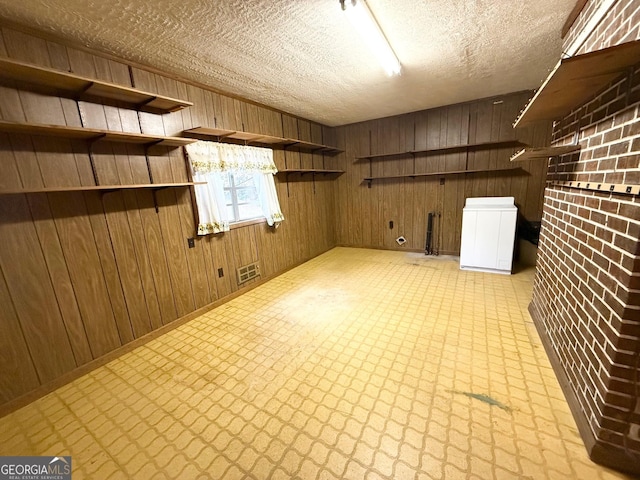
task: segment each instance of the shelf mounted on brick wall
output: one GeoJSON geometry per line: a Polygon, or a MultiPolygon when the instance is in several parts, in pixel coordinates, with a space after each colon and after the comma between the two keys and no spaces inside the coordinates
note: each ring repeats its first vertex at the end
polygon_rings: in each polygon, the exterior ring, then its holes
{"type": "Polygon", "coordinates": [[[581,147],[579,144],[570,144],[570,145],[535,148],[529,147],[520,150],[510,157],[510,161],[544,160],[547,160],[551,157],[570,154],[580,151],[581,147]]]}
{"type": "Polygon", "coordinates": [[[592,98],[607,85],[640,61],[640,41],[633,41],[600,50],[563,59],[556,66],[513,124],[514,128],[529,125],[539,121],[560,119],[592,98]]]}

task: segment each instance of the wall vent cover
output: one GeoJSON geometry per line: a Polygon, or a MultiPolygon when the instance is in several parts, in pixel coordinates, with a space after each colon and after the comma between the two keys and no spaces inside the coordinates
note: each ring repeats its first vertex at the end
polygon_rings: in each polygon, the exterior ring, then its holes
{"type": "Polygon", "coordinates": [[[260,276],[259,264],[257,262],[255,263],[249,264],[241,267],[237,269],[237,275],[238,285],[239,285],[257,277],[260,276]]]}

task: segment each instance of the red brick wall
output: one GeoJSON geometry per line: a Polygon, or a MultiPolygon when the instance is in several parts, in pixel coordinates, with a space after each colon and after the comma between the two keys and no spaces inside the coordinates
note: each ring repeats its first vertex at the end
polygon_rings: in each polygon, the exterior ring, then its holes
{"type": "MultiPolygon", "coordinates": [[[[554,142],[558,144],[571,143],[577,134],[582,148],[580,153],[552,159],[549,165],[538,257],[538,265],[531,308],[532,314],[545,343],[562,374],[568,381],[569,400],[593,459],[612,466],[640,472],[640,308],[640,198],[635,195],[596,192],[590,190],[557,186],[552,181],[573,181],[593,183],[640,184],[640,65],[620,78],[595,98],[554,125],[554,142]]],[[[585,53],[640,38],[640,1],[618,0],[577,51],[585,53]]],[[[588,1],[565,39],[565,50],[569,49],[603,0],[588,1]]]]}
{"type": "MultiPolygon", "coordinates": [[[[595,30],[591,32],[585,42],[580,45],[576,53],[585,53],[632,40],[636,40],[639,36],[640,20],[637,0],[617,0],[602,20],[598,22],[595,30]]],[[[594,15],[602,5],[609,2],[606,0],[589,0],[563,40],[563,51],[569,51],[594,15]]]]}
{"type": "Polygon", "coordinates": [[[597,9],[602,5],[604,0],[588,0],[567,34],[564,38],[563,47],[563,51],[567,51],[569,47],[575,43],[579,35],[584,29],[587,23],[593,16],[597,9]]]}

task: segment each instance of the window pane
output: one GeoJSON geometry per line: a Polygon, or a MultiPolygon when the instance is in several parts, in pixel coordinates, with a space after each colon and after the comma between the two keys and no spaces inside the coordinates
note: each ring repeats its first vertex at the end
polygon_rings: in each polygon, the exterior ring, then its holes
{"type": "Polygon", "coordinates": [[[254,203],[258,201],[257,189],[253,186],[249,188],[245,187],[243,188],[237,189],[236,195],[239,203],[243,203],[252,202],[254,203]]]}
{"type": "Polygon", "coordinates": [[[231,178],[230,180],[231,173],[226,172],[222,174],[223,178],[223,183],[225,188],[230,188],[232,184],[231,183],[231,178]]]}
{"type": "Polygon", "coordinates": [[[226,207],[227,215],[229,219],[229,221],[233,222],[238,220],[234,217],[234,210],[232,205],[227,205],[226,207]]]}
{"type": "Polygon", "coordinates": [[[235,172],[234,177],[236,187],[254,186],[254,178],[252,173],[242,172],[235,172]]]}
{"type": "Polygon", "coordinates": [[[260,206],[254,203],[252,204],[245,204],[239,205],[239,213],[241,219],[249,219],[261,217],[263,216],[262,210],[260,206]]]}
{"type": "Polygon", "coordinates": [[[235,221],[239,221],[263,217],[262,209],[259,201],[258,194],[254,179],[254,174],[240,171],[236,171],[228,174],[225,183],[225,198],[228,204],[227,209],[231,218],[235,221]],[[237,213],[237,217],[234,217],[234,209],[237,213]]]}

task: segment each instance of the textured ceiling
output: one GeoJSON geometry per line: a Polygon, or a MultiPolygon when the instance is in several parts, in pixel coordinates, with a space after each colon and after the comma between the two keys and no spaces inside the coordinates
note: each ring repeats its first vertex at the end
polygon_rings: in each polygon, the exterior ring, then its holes
{"type": "Polygon", "coordinates": [[[332,126],[403,113],[521,90],[537,88],[560,57],[561,46],[560,31],[576,0],[368,0],[369,4],[404,68],[400,77],[388,77],[354,32],[340,8],[339,0],[178,0],[0,0],[0,16],[13,22],[26,25],[116,56],[160,69],[266,105],[332,126]]]}

